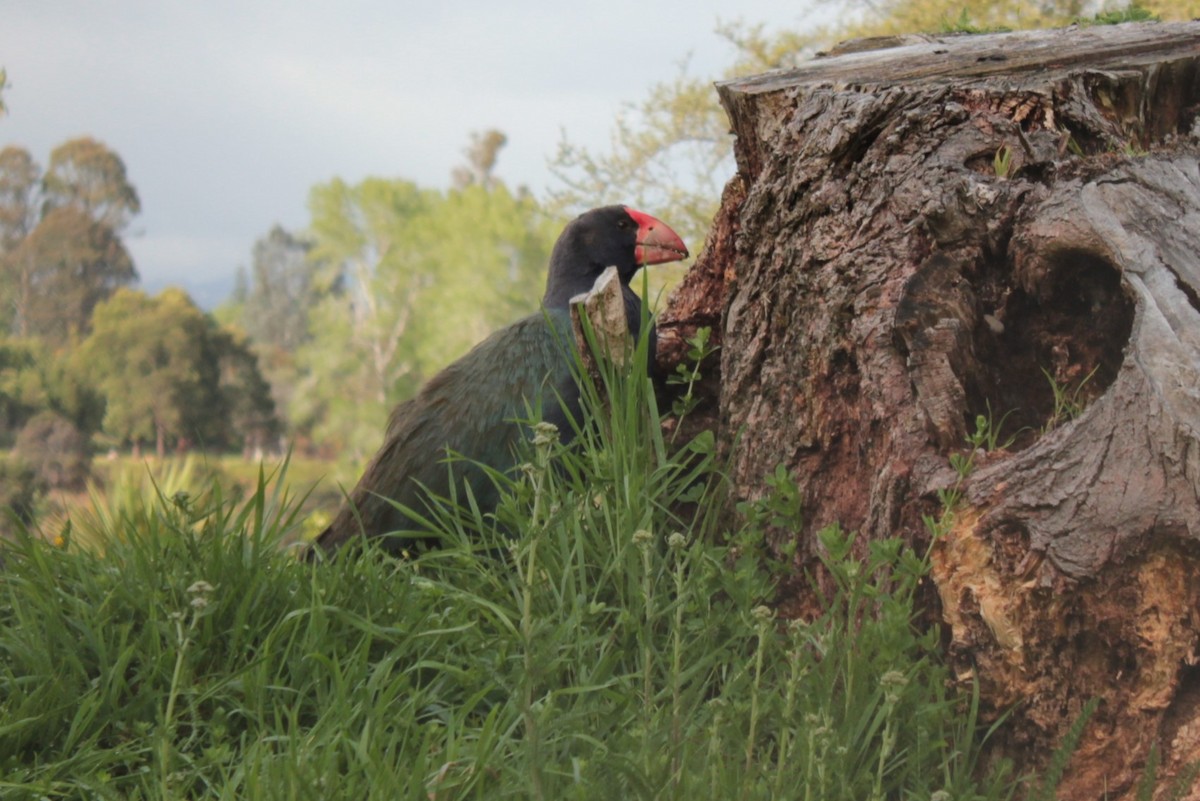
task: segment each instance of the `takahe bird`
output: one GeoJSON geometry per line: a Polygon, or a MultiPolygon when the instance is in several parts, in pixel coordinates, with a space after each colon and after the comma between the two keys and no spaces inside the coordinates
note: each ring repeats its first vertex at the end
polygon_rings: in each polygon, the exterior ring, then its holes
{"type": "MultiPolygon", "coordinates": [[[[637,336],[641,319],[641,302],[628,285],[640,266],[686,259],[687,249],[677,233],[656,218],[619,204],[590,210],[569,222],[553,247],[541,310],[496,332],[432,378],[413,398],[398,405],[391,414],[383,444],[331,524],[316,538],[314,548],[329,552],[363,535],[373,538],[413,526],[387,498],[419,511],[423,509],[421,485],[435,495],[448,496],[451,471],[462,498],[462,482],[466,482],[484,513],[493,510],[499,493],[483,471],[465,462],[446,463],[448,450],[501,471],[513,468],[515,447],[527,434],[518,423],[540,401],[542,418],[557,425],[564,439],[572,434],[568,419],[580,420],[580,394],[571,373],[573,335],[569,305],[571,298],[588,292],[607,266],[617,267],[630,331],[637,336]]],[[[402,550],[408,541],[386,537],[381,544],[390,550],[402,550]]]]}

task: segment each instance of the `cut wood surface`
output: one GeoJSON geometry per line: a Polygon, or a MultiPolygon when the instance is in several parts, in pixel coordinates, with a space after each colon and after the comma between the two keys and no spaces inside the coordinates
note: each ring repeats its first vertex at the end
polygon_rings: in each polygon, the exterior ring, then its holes
{"type": "MultiPolygon", "coordinates": [[[[793,470],[805,500],[805,528],[775,535],[800,542],[797,569],[814,565],[815,531],[834,522],[872,539],[900,534],[922,549],[930,545],[922,516],[940,512],[937,492],[958,486],[964,498],[933,552],[931,619],[945,627],[950,658],[964,683],[977,680],[990,713],[1015,710],[993,748],[1027,766],[1042,764],[1089,698],[1101,700],[1062,785],[1061,798],[1131,798],[1153,744],[1162,752],[1165,783],[1200,755],[1200,236],[1200,23],[1105,26],[976,36],[921,37],[855,44],[795,69],[723,83],[717,87],[734,129],[737,166],[703,253],[660,321],[660,360],[668,371],[696,326],[711,325],[722,353],[718,372],[710,371],[707,419],[728,455],[735,498],[755,497],[780,462],[793,470]],[[994,450],[974,452],[966,446],[980,416],[1002,429],[994,450]],[[972,471],[961,483],[950,458],[970,459],[972,471]]],[[[794,615],[812,608],[807,583],[797,579],[783,605],[794,615]]]]}

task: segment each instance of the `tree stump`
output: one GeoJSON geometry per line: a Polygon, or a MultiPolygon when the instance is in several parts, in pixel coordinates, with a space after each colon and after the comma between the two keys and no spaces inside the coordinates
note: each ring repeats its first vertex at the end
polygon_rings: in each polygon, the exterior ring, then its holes
{"type": "MultiPolygon", "coordinates": [[[[946,631],[949,657],[962,681],[978,680],[984,706],[993,716],[1014,709],[993,748],[1028,768],[1043,764],[1088,699],[1100,699],[1060,790],[1063,799],[1131,798],[1153,745],[1162,756],[1161,783],[1200,756],[1200,97],[1200,23],[1126,25],[973,36],[916,37],[816,59],[797,69],[726,82],[717,87],[733,127],[738,172],[728,186],[705,251],[660,322],[661,359],[669,372],[692,328],[708,324],[722,350],[708,417],[729,457],[735,498],[756,496],[777,463],[791,467],[805,499],[804,529],[779,535],[798,539],[801,566],[814,562],[817,529],[836,522],[867,539],[901,535],[920,548],[930,541],[921,516],[940,512],[937,492],[959,486],[963,499],[933,551],[931,614],[946,631]],[[1003,429],[990,451],[967,447],[980,416],[1003,429]],[[956,455],[974,466],[962,482],[949,460],[956,455]]],[[[803,614],[808,590],[799,581],[784,606],[803,614]]]]}
{"type": "Polygon", "coordinates": [[[624,366],[631,359],[636,345],[636,340],[629,328],[622,286],[616,267],[607,267],[596,280],[591,290],[570,299],[570,307],[573,337],[584,366],[596,381],[600,380],[601,372],[585,330],[584,317],[588,320],[597,349],[615,364],[624,366]]]}

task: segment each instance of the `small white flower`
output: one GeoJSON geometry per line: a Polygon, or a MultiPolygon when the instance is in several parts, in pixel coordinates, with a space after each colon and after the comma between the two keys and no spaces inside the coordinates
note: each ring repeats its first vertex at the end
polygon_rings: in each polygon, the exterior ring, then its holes
{"type": "Polygon", "coordinates": [[[202,596],[210,593],[215,589],[212,585],[203,580],[198,580],[186,589],[189,594],[202,596]]]}
{"type": "Polygon", "coordinates": [[[557,442],[559,438],[558,433],[558,428],[553,423],[541,422],[534,425],[533,430],[534,431],[533,444],[538,447],[551,445],[557,442]]]}

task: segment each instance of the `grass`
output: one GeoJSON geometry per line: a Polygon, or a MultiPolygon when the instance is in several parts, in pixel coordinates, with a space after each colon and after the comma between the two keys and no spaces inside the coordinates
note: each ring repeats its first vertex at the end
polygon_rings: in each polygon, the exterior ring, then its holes
{"type": "Polygon", "coordinates": [[[1049,384],[1053,395],[1053,410],[1043,427],[1043,433],[1047,433],[1078,417],[1086,408],[1088,399],[1084,392],[1087,385],[1099,369],[1098,365],[1081,379],[1077,381],[1073,387],[1067,383],[1059,383],[1046,368],[1042,368],[1042,372],[1049,384]]]}
{"type": "Polygon", "coordinates": [[[1001,179],[1008,179],[1011,175],[1012,171],[1013,151],[1006,145],[1002,145],[996,152],[993,161],[994,174],[1001,179]]]}
{"type": "Polygon", "coordinates": [[[344,484],[347,477],[335,475],[336,469],[332,461],[290,455],[273,459],[251,460],[232,455],[193,452],[161,459],[151,456],[137,458],[127,455],[93,459],[88,487],[76,492],[54,490],[41,498],[31,527],[52,540],[61,535],[69,520],[76,543],[102,545],[111,530],[111,518],[122,511],[155,505],[160,495],[173,499],[178,493],[205,494],[218,487],[225,496],[243,498],[255,491],[261,470],[271,478],[269,490],[275,494],[286,485],[302,494],[301,524],[294,534],[297,538],[311,538],[326,525],[343,499],[339,481],[344,484]]]}
{"type": "Polygon", "coordinates": [[[917,626],[916,587],[928,564],[896,539],[867,544],[865,561],[854,557],[854,536],[831,527],[819,535],[833,589],[819,597],[822,613],[812,621],[782,621],[772,609],[774,564],[762,546],[766,526],[797,524],[798,498],[785,470],[773,475],[769,497],[741,506],[747,525],[730,532],[717,514],[723,483],[708,435],[672,452],[662,438],[652,389],[635,366],[632,378],[608,372],[588,388],[595,417],[567,448],[552,429],[540,428],[515,476],[496,476],[508,492],[494,515],[481,515],[470,497],[446,499],[414,519],[443,533],[447,546],[409,562],[370,550],[312,566],[281,547],[299,525],[296,502],[264,474],[246,499],[231,498],[216,480],[204,492],[160,493],[156,503],[117,507],[99,525],[108,536],[99,548],[26,536],[7,550],[0,580],[0,797],[39,799],[461,799],[465,798],[990,799],[1011,797],[1015,783],[1004,771],[981,777],[977,697],[956,695],[938,653],[938,633],[917,626]]]}

